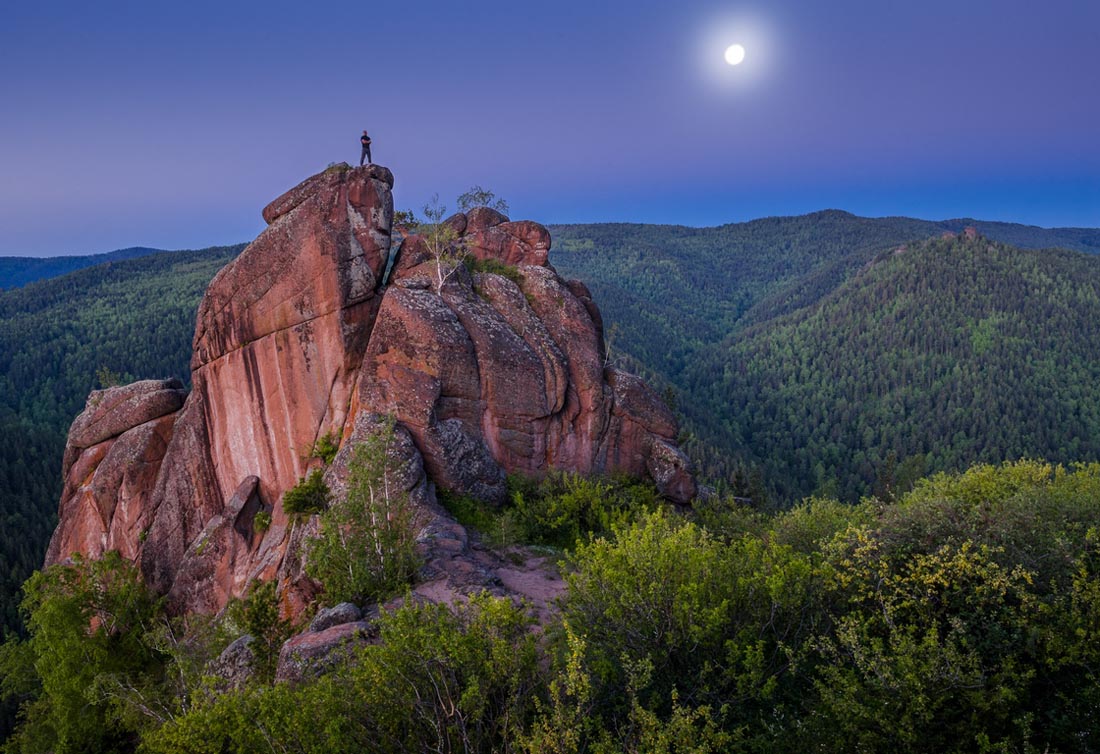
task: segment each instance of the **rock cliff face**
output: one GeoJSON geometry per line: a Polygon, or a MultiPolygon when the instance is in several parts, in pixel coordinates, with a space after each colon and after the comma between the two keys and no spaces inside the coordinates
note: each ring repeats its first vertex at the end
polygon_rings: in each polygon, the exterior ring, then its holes
{"type": "Polygon", "coordinates": [[[444,280],[424,238],[405,239],[386,287],[381,286],[391,244],[393,175],[386,168],[339,166],[308,179],[264,208],[268,228],[212,281],[198,311],[189,395],[178,382],[147,381],[93,393],[68,435],[59,525],[48,548],[47,565],[79,552],[95,557],[112,548],[139,563],[148,581],[179,610],[215,612],[255,579],[278,580],[288,608],[295,611],[312,597],[312,586],[302,571],[302,544],[316,522],[291,526],[280,505],[281,496],[321,461],[310,456],[315,442],[327,433],[340,439],[340,453],[324,474],[339,496],[351,448],[370,433],[381,415],[395,416],[404,485],[418,507],[421,549],[425,560],[420,596],[445,600],[473,588],[524,594],[531,581],[469,545],[466,533],[435,501],[436,486],[491,501],[503,501],[505,472],[537,474],[553,469],[593,472],[623,471],[652,478],[668,499],[686,504],[696,491],[687,460],[675,445],[676,421],[664,404],[637,378],[606,367],[600,312],[582,282],[561,280],[549,263],[550,234],[535,222],[513,222],[485,207],[447,219],[469,264],[443,264],[444,280]],[[272,519],[261,531],[254,523],[261,510],[272,519]],[[502,269],[506,275],[469,269],[502,269]],[[495,268],[472,260],[494,260],[495,268]]]}

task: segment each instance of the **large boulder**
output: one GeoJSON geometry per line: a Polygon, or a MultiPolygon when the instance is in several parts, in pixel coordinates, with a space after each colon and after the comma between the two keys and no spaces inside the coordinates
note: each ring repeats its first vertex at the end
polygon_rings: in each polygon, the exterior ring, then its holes
{"type": "MultiPolygon", "coordinates": [[[[590,473],[625,471],[651,478],[668,499],[686,504],[696,492],[689,462],[676,445],[677,421],[643,381],[606,367],[602,318],[585,285],[561,279],[549,264],[550,236],[544,227],[482,208],[448,218],[456,256],[494,261],[494,265],[467,265],[434,258],[422,236],[404,238],[388,286],[381,285],[391,243],[393,175],[385,168],[338,165],[310,178],[273,201],[263,212],[269,227],[212,281],[197,313],[189,395],[178,382],[150,381],[94,393],[70,431],[59,523],[46,558],[52,564],[76,551],[95,556],[112,547],[138,562],[147,580],[178,611],[214,612],[245,593],[252,580],[277,580],[284,611],[299,616],[321,596],[307,575],[308,540],[318,529],[316,517],[292,519],[283,512],[281,497],[314,469],[322,469],[335,505],[346,498],[349,462],[357,445],[393,422],[394,489],[412,502],[422,568],[415,598],[449,603],[475,591],[529,598],[544,611],[561,587],[560,577],[538,564],[524,570],[483,549],[437,502],[437,489],[500,503],[506,498],[506,473],[542,474],[554,469],[590,473]],[[328,465],[312,449],[326,435],[339,447],[328,465]]],[[[363,637],[334,623],[291,648],[306,659],[363,637]]]]}

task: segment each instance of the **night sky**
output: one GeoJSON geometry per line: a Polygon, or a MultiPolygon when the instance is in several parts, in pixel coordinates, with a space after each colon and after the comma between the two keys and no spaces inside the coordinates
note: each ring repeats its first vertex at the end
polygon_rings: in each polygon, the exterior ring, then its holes
{"type": "Polygon", "coordinates": [[[438,2],[51,2],[5,2],[0,24],[0,256],[96,253],[130,245],[188,248],[250,240],[264,227],[259,212],[271,198],[334,161],[358,161],[358,133],[370,128],[376,161],[395,170],[397,208],[419,208],[436,191],[447,205],[472,183],[487,186],[510,201],[513,216],[551,222],[629,221],[709,225],[837,207],[868,216],[905,215],[936,219],[966,216],[1044,225],[1100,226],[1100,3],[1095,0],[773,0],[756,4],[601,0],[438,2]],[[735,41],[746,46],[746,62],[730,68],[722,54],[735,41]]]}

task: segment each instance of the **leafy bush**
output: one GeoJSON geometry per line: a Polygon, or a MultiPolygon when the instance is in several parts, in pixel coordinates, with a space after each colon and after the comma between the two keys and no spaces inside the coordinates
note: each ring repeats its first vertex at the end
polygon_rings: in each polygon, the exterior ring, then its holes
{"type": "Polygon", "coordinates": [[[612,477],[587,477],[576,473],[552,472],[540,478],[513,474],[508,479],[511,502],[499,509],[468,497],[445,491],[440,492],[441,502],[460,523],[478,530],[489,543],[498,546],[521,544],[549,546],[569,550],[585,537],[607,535],[617,526],[629,523],[662,506],[659,495],[651,483],[623,475],[612,477]]]}
{"type": "MultiPolygon", "coordinates": [[[[525,607],[482,595],[453,606],[413,603],[379,618],[381,640],[326,676],[293,686],[254,684],[236,691],[200,677],[216,643],[203,620],[184,627],[161,619],[156,601],[138,587],[137,571],[113,554],[102,565],[83,561],[52,568],[28,582],[31,639],[0,648],[0,689],[23,702],[26,715],[10,751],[130,750],[139,742],[144,752],[361,751],[689,752],[884,751],[1092,752],[1100,739],[1100,498],[1100,466],[1061,467],[1028,461],[931,478],[893,504],[843,505],[817,498],[788,513],[764,516],[727,503],[715,504],[694,518],[661,508],[645,513],[646,493],[627,495],[607,480],[513,480],[514,490],[535,501],[524,513],[562,537],[579,521],[599,523],[611,515],[610,532],[576,543],[559,614],[536,633],[525,607]],[[585,513],[593,497],[605,505],[620,494],[637,505],[609,506],[624,515],[585,513]],[[557,499],[537,498],[543,484],[557,499]]],[[[256,587],[234,620],[275,650],[280,642],[273,586],[256,587]]],[[[384,490],[388,454],[374,452],[356,464],[354,487],[368,499],[384,490]]],[[[357,530],[350,518],[330,519],[330,510],[329,542],[357,530]]],[[[338,553],[329,563],[354,570],[360,565],[338,553]]],[[[490,525],[519,511],[487,512],[490,525]]],[[[372,550],[380,540],[367,538],[354,551],[372,550]]]]}
{"type": "Polygon", "coordinates": [[[529,719],[540,680],[536,640],[529,617],[509,600],[478,595],[452,609],[444,605],[408,605],[379,619],[382,643],[364,648],[352,663],[321,679],[296,686],[284,684],[218,696],[145,735],[142,750],[147,753],[288,751],[331,754],[407,751],[486,752],[515,751],[512,742],[529,719]]]}
{"type": "Polygon", "coordinates": [[[332,463],[339,450],[339,439],[334,433],[329,432],[319,438],[314,444],[311,450],[311,455],[322,460],[327,465],[332,463]]]}
{"type": "Polygon", "coordinates": [[[270,528],[271,522],[271,513],[262,510],[257,512],[253,520],[253,528],[256,533],[262,534],[270,528]]]}
{"type": "Polygon", "coordinates": [[[467,212],[479,206],[488,207],[506,215],[509,210],[509,205],[503,198],[499,198],[490,190],[483,188],[479,185],[475,185],[458,197],[457,202],[460,211],[467,212]]]}
{"type": "Polygon", "coordinates": [[[323,472],[319,469],[314,469],[307,478],[300,479],[299,483],[284,494],[282,503],[284,511],[289,515],[296,516],[309,515],[322,512],[328,507],[330,492],[323,478],[323,472]]]}
{"type": "Polygon", "coordinates": [[[7,745],[10,751],[46,750],[59,752],[109,751],[133,747],[140,726],[125,714],[113,678],[128,677],[130,688],[144,686],[157,679],[164,658],[143,642],[143,636],[160,616],[161,604],[145,586],[136,567],[111,550],[101,560],[88,560],[76,555],[70,565],[56,565],[35,574],[26,582],[23,606],[32,638],[21,645],[12,640],[3,651],[5,695],[20,691],[25,698],[22,727],[7,745]]]}
{"type": "Polygon", "coordinates": [[[587,477],[577,474],[554,472],[538,480],[512,476],[510,480],[512,510],[525,540],[532,543],[571,548],[586,535],[599,536],[609,534],[617,527],[636,520],[645,513],[658,509],[662,504],[656,489],[649,483],[626,476],[605,478],[587,477]]]}

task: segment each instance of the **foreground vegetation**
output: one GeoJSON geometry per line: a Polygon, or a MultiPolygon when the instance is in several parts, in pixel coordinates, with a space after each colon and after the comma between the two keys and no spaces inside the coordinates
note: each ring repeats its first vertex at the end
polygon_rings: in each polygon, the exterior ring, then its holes
{"type": "MultiPolygon", "coordinates": [[[[765,514],[725,501],[713,501],[688,514],[653,506],[648,491],[598,481],[560,480],[524,493],[528,511],[563,513],[558,536],[577,533],[562,553],[568,586],[557,621],[535,632],[523,607],[482,595],[457,608],[410,604],[380,618],[381,639],[332,674],[301,684],[271,683],[268,673],[234,689],[202,672],[228,639],[194,618],[191,626],[164,618],[159,603],[144,592],[133,568],[116,557],[55,567],[30,579],[24,603],[32,636],[0,650],[4,692],[23,699],[24,722],[7,751],[285,752],[442,751],[588,752],[885,751],[1090,752],[1100,748],[1100,573],[1100,465],[1065,468],[1038,462],[1023,462],[922,479],[894,504],[871,499],[854,506],[819,497],[783,513],[765,514]],[[615,513],[602,519],[587,503],[596,489],[611,491],[615,513]],[[586,531],[603,519],[610,530],[595,537],[586,531]]],[[[256,594],[250,631],[280,637],[278,619],[256,594]]]]}

